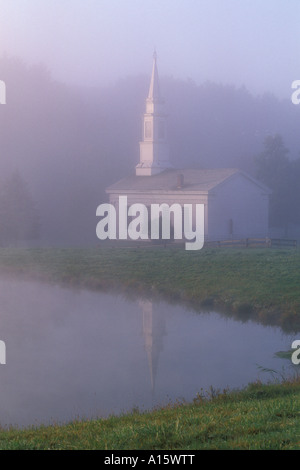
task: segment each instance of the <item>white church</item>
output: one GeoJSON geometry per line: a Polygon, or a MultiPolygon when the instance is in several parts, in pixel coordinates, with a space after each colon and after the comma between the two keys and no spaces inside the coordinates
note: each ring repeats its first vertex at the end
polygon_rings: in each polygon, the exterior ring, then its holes
{"type": "Polygon", "coordinates": [[[181,204],[204,204],[204,232],[205,242],[249,238],[263,238],[268,237],[268,214],[270,190],[261,183],[241,170],[229,168],[207,169],[174,168],[170,161],[164,101],[161,95],[157,65],[157,57],[154,53],[152,74],[143,122],[143,138],[140,144],[140,160],[135,169],[135,173],[109,186],[106,191],[109,196],[109,202],[118,210],[119,196],[127,195],[128,205],[139,203],[148,206],[152,204],[181,204]]]}

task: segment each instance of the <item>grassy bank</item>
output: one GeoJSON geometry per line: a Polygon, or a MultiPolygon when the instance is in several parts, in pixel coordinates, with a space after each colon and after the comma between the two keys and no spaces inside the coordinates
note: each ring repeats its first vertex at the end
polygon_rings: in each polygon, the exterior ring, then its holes
{"type": "Polygon", "coordinates": [[[129,295],[134,294],[150,296],[161,296],[171,301],[188,303],[196,309],[215,308],[244,319],[250,318],[266,324],[276,324],[289,331],[300,331],[300,251],[292,249],[281,250],[263,249],[229,249],[201,250],[197,252],[188,252],[183,249],[143,248],[105,249],[0,249],[0,273],[15,273],[49,281],[102,290],[116,289],[129,295]]]}
{"type": "Polygon", "coordinates": [[[243,450],[270,449],[281,450],[300,449],[300,381],[296,381],[270,385],[253,384],[243,391],[217,394],[207,399],[199,396],[191,404],[180,404],[164,408],[148,413],[133,412],[124,416],[84,422],[74,422],[65,426],[42,427],[38,429],[30,429],[22,431],[12,430],[0,432],[0,450],[15,449],[58,449],[74,449],[131,450],[164,450],[236,449],[243,450]]]}

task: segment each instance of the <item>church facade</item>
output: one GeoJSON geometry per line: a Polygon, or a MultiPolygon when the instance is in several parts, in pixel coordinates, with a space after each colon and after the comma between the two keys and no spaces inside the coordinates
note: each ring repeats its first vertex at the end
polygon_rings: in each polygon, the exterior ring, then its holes
{"type": "Polygon", "coordinates": [[[118,210],[119,196],[127,196],[128,205],[139,203],[149,207],[153,204],[181,204],[204,205],[204,231],[205,241],[220,241],[230,239],[253,238],[261,238],[268,237],[268,215],[270,190],[252,177],[239,169],[226,168],[208,169],[191,169],[187,168],[175,169],[170,162],[165,109],[160,90],[156,54],[154,54],[152,74],[143,122],[143,138],[140,144],[140,160],[135,169],[135,174],[116,182],[106,189],[110,203],[118,210]]]}

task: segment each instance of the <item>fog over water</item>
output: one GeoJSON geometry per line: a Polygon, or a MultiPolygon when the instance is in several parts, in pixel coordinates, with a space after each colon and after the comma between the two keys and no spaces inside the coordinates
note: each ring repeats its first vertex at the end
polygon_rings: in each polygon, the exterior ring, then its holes
{"type": "Polygon", "coordinates": [[[79,418],[102,417],[138,408],[144,410],[179,399],[192,400],[198,394],[208,392],[211,386],[215,389],[242,387],[259,378],[263,381],[272,379],[270,374],[261,372],[259,366],[274,369],[281,373],[289,369],[290,363],[274,356],[277,351],[290,349],[293,336],[285,334],[278,328],[265,327],[251,322],[245,323],[225,318],[213,312],[199,314],[179,306],[145,300],[127,300],[121,296],[85,291],[26,281],[6,280],[2,278],[0,282],[0,324],[1,338],[5,339],[7,354],[7,364],[0,367],[0,383],[1,397],[0,426],[16,425],[21,426],[44,423],[60,423],[79,418]]]}

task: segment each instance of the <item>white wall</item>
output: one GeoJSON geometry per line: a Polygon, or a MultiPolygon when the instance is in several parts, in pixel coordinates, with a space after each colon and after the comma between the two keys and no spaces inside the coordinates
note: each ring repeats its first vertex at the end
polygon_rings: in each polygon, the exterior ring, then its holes
{"type": "Polygon", "coordinates": [[[119,195],[127,195],[128,201],[128,207],[134,203],[139,203],[149,206],[152,204],[160,204],[164,203],[171,205],[175,203],[184,204],[204,204],[205,208],[205,240],[208,241],[245,238],[268,237],[268,209],[269,199],[267,194],[259,186],[242,174],[237,174],[212,190],[209,194],[184,191],[169,192],[171,191],[139,193],[134,192],[114,193],[110,193],[110,203],[114,204],[118,213],[118,205],[119,195]],[[230,233],[230,220],[233,220],[233,234],[230,233]]]}
{"type": "Polygon", "coordinates": [[[118,204],[120,195],[127,195],[128,207],[135,203],[139,203],[149,207],[153,204],[167,204],[170,206],[173,204],[179,204],[182,206],[185,204],[193,204],[193,220],[195,223],[195,208],[196,204],[204,204],[204,209],[205,223],[204,221],[205,238],[207,235],[208,221],[207,212],[207,194],[200,195],[199,193],[188,193],[184,191],[179,190],[174,193],[169,191],[164,193],[163,191],[159,193],[155,192],[135,193],[134,192],[130,193],[111,193],[109,198],[109,202],[115,206],[117,211],[117,219],[118,217],[118,204]]]}
{"type": "Polygon", "coordinates": [[[218,240],[234,238],[268,237],[268,195],[257,185],[242,174],[236,174],[218,187],[209,195],[208,210],[208,238],[211,240],[218,240]],[[234,232],[230,235],[230,218],[233,222],[232,227],[234,232]]]}

